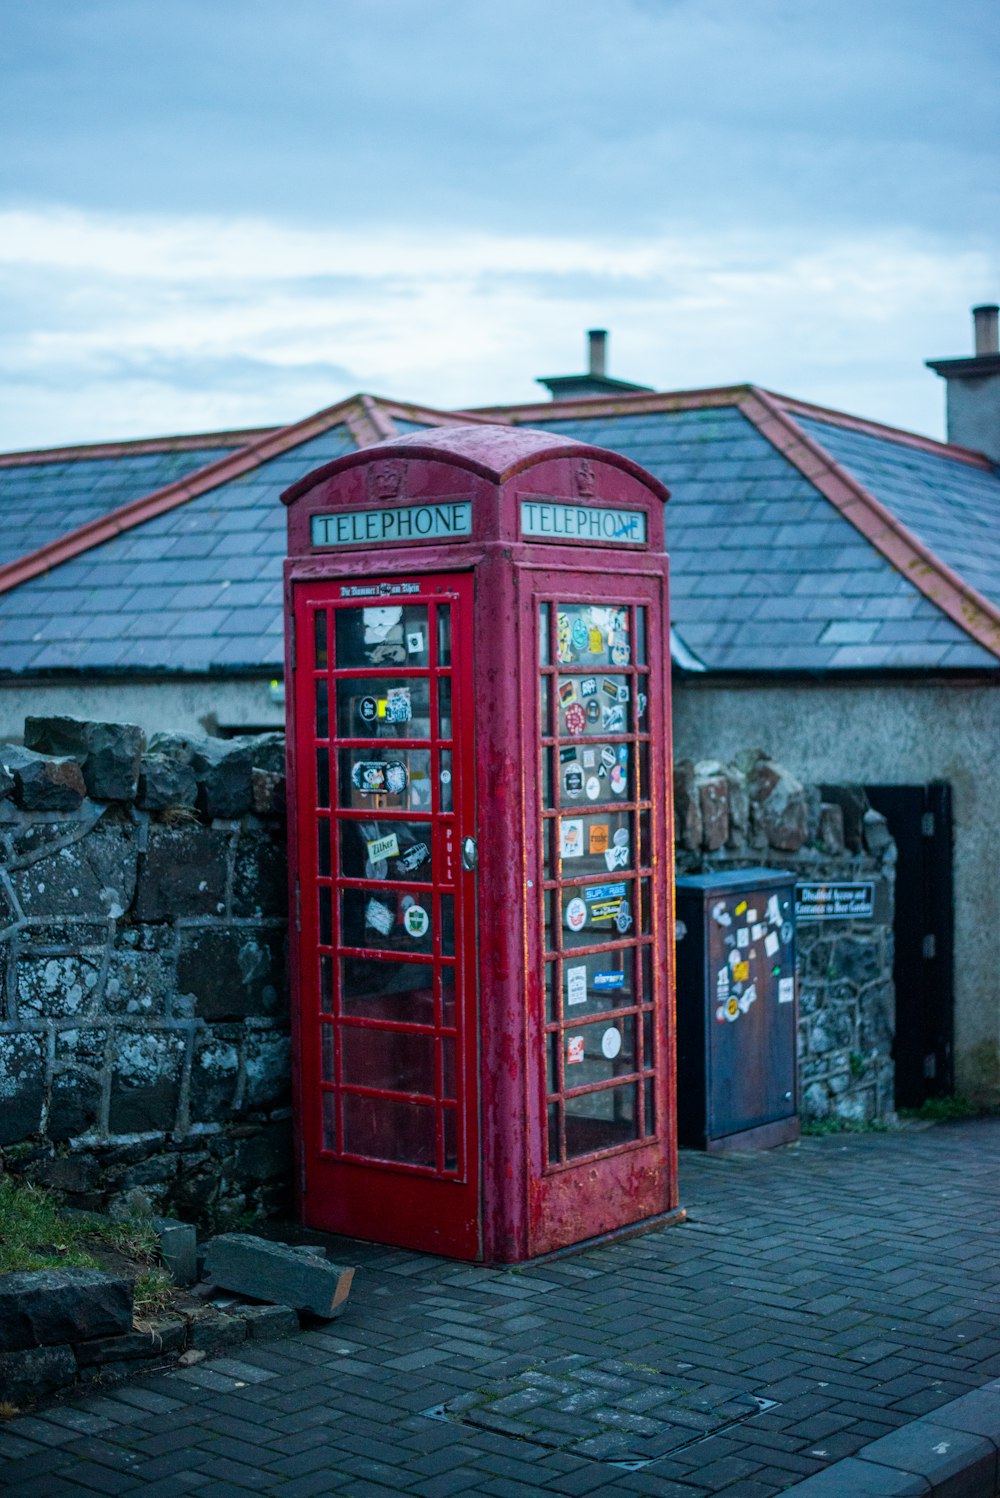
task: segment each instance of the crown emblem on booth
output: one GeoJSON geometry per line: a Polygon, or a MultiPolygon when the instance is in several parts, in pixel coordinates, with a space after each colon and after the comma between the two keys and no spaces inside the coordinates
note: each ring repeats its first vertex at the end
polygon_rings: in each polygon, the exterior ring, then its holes
{"type": "Polygon", "coordinates": [[[398,494],[401,480],[401,474],[399,466],[389,461],[381,461],[372,465],[369,471],[369,487],[372,497],[380,499],[393,498],[398,494]]]}
{"type": "Polygon", "coordinates": [[[591,497],[595,494],[596,482],[592,461],[585,458],[578,463],[575,473],[576,486],[578,494],[582,497],[591,497]]]}

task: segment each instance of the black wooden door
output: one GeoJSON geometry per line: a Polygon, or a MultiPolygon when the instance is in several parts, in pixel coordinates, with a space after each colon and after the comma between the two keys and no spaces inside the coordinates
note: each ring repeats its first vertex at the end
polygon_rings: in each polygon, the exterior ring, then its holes
{"type": "Polygon", "coordinates": [[[918,786],[874,785],[865,786],[872,807],[884,816],[898,849],[896,893],[894,979],[896,998],[896,1028],[893,1056],[895,1067],[895,1101],[898,1108],[919,1108],[928,1098],[949,1095],[953,1089],[953,932],[951,787],[942,781],[918,786]]]}

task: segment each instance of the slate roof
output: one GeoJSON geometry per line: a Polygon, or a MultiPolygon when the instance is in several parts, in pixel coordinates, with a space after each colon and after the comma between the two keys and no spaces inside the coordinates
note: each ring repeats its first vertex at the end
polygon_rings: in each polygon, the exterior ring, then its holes
{"type": "Polygon", "coordinates": [[[472,413],[447,413],[361,395],[288,428],[196,439],[0,458],[0,515],[12,514],[37,551],[0,561],[0,674],[63,672],[278,672],[282,661],[281,565],[285,542],[282,490],[315,467],[383,438],[471,420],[531,425],[614,449],[648,467],[673,492],[667,513],[676,666],[732,672],[991,669],[1000,664],[1000,526],[1000,475],[978,455],[742,386],[716,391],[590,399],[472,413]],[[78,529],[57,535],[61,518],[78,529]]]}
{"type": "Polygon", "coordinates": [[[0,534],[0,563],[10,561],[119,506],[180,479],[229,454],[238,443],[214,445],[207,442],[201,447],[185,450],[148,451],[123,449],[115,454],[91,458],[62,455],[6,464],[0,457],[0,513],[4,519],[0,534]]]}

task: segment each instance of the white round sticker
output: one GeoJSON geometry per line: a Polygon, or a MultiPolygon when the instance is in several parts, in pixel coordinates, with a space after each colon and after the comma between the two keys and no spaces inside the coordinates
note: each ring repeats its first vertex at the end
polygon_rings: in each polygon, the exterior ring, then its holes
{"type": "Polygon", "coordinates": [[[585,924],[587,915],[586,903],[580,898],[574,898],[568,903],[565,913],[565,921],[568,928],[572,931],[577,932],[581,930],[585,924]]]}
{"type": "Polygon", "coordinates": [[[587,779],[585,788],[588,799],[594,801],[599,799],[601,786],[597,776],[592,776],[587,779]]]}
{"type": "Polygon", "coordinates": [[[613,842],[616,847],[624,847],[628,845],[629,841],[629,833],[627,828],[623,827],[619,827],[615,832],[613,836],[613,842]]]}
{"type": "Polygon", "coordinates": [[[620,1032],[612,1026],[604,1032],[601,1043],[603,1055],[608,1059],[615,1059],[621,1051],[622,1039],[620,1032]]]}
{"type": "Polygon", "coordinates": [[[446,769],[442,769],[440,772],[440,780],[442,784],[449,784],[452,778],[450,770],[446,769]]]}
{"type": "Polygon", "coordinates": [[[404,926],[408,934],[414,938],[419,938],[425,935],[429,926],[429,916],[425,909],[417,904],[413,904],[404,913],[404,926]]]}

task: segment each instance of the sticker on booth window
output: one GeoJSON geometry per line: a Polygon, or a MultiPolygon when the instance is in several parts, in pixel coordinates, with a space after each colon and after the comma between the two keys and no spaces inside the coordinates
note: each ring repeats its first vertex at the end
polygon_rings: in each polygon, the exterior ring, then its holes
{"type": "Polygon", "coordinates": [[[409,722],[412,716],[411,698],[409,687],[390,688],[387,692],[384,716],[387,722],[409,722]]]}
{"type": "Polygon", "coordinates": [[[424,638],[422,630],[417,630],[406,633],[406,644],[407,652],[411,654],[418,654],[423,652],[424,646],[424,638]]]}
{"type": "Polygon", "coordinates": [[[397,835],[394,833],[366,842],[369,861],[374,864],[383,861],[388,858],[398,856],[399,852],[397,835]]]}
{"type": "Polygon", "coordinates": [[[617,754],[614,746],[608,745],[604,745],[601,749],[601,762],[605,767],[610,768],[617,762],[617,754]]]}
{"type": "Polygon", "coordinates": [[[627,782],[627,777],[624,769],[620,764],[616,764],[611,770],[610,775],[610,784],[612,792],[616,795],[620,795],[626,790],[627,782]]]}
{"type": "Polygon", "coordinates": [[[560,763],[566,763],[571,761],[575,761],[578,751],[575,746],[568,746],[560,749],[559,754],[560,763]]]}
{"type": "Polygon", "coordinates": [[[587,970],[585,965],[567,968],[566,972],[567,990],[567,1006],[583,1004],[587,1001],[587,970]]]}
{"type": "Polygon", "coordinates": [[[620,1031],[614,1027],[609,1027],[603,1034],[601,1042],[602,1053],[606,1059],[613,1060],[619,1055],[622,1047],[622,1037],[620,1031]]]}
{"type": "Polygon", "coordinates": [[[372,722],[376,720],[378,716],[378,709],[379,705],[377,699],[372,696],[365,696],[360,699],[358,703],[358,714],[362,721],[367,722],[372,722]]]}
{"type": "Polygon", "coordinates": [[[605,823],[592,824],[589,830],[589,837],[588,852],[592,855],[605,853],[608,847],[609,839],[609,826],[605,823]]]}
{"type": "Polygon", "coordinates": [[[794,977],[779,978],[778,989],[778,999],[779,1003],[792,1003],[794,1000],[795,988],[795,982],[794,977]]]}
{"type": "Polygon", "coordinates": [[[602,654],[604,643],[600,630],[595,626],[591,626],[589,633],[589,653],[594,654],[602,654]]]}
{"type": "Polygon", "coordinates": [[[585,769],[593,769],[596,764],[596,754],[594,748],[585,748],[582,752],[582,764],[585,769]]]}
{"type": "Polygon", "coordinates": [[[581,678],[579,685],[580,693],[581,698],[586,699],[594,696],[597,691],[597,682],[595,677],[581,678]]]}
{"type": "Polygon", "coordinates": [[[629,831],[627,827],[619,827],[615,832],[612,839],[613,843],[616,847],[627,847],[630,840],[629,835],[629,831]]]}
{"type": "Polygon", "coordinates": [[[587,779],[585,787],[587,798],[593,801],[599,800],[600,794],[600,780],[595,776],[591,776],[587,779]]]}
{"type": "Polygon", "coordinates": [[[580,857],[583,853],[583,820],[562,820],[560,827],[560,854],[562,858],[580,857]]]}
{"type": "Polygon", "coordinates": [[[626,867],[629,860],[629,848],[625,846],[614,846],[605,850],[604,856],[607,868],[609,872],[626,867]]]}
{"type": "Polygon", "coordinates": [[[395,923],[395,916],[393,911],[378,900],[370,899],[365,909],[365,926],[373,929],[383,936],[388,935],[395,923]]]}
{"type": "Polygon", "coordinates": [[[611,646],[610,653],[612,664],[622,667],[629,665],[630,655],[630,648],[628,644],[618,641],[611,646]]]}
{"type": "Polygon", "coordinates": [[[565,708],[575,701],[576,697],[576,687],[573,678],[560,683],[558,690],[559,694],[560,704],[565,708]]]}
{"type": "Polygon", "coordinates": [[[772,957],[778,952],[780,944],[777,932],[769,931],[764,939],[764,949],[767,956],[772,957]]]}
{"type": "Polygon", "coordinates": [[[618,700],[618,685],[616,681],[606,677],[602,682],[602,691],[608,697],[610,701],[615,702],[618,700]]]}
{"type": "Polygon", "coordinates": [[[602,716],[602,727],[609,732],[624,732],[626,725],[624,709],[617,705],[604,708],[602,716]]]}
{"type": "Polygon", "coordinates": [[[578,616],[572,621],[571,632],[571,642],[573,649],[580,653],[587,650],[589,642],[589,631],[584,619],[578,616]]]}
{"type": "Polygon", "coordinates": [[[582,898],[576,897],[571,900],[566,907],[565,914],[565,923],[572,932],[579,932],[584,926],[587,919],[587,907],[582,898]]]}
{"type": "Polygon", "coordinates": [[[587,704],[586,711],[586,717],[589,722],[596,723],[600,720],[601,710],[599,702],[595,699],[590,700],[587,704]]]}
{"type": "Polygon", "coordinates": [[[568,616],[563,613],[557,613],[557,658],[560,663],[568,663],[572,660],[571,641],[571,624],[568,616]]]}
{"type": "Polygon", "coordinates": [[[639,720],[644,716],[648,704],[648,700],[645,693],[639,692],[637,696],[637,706],[639,720]]]}
{"type": "Polygon", "coordinates": [[[403,921],[404,927],[408,935],[415,939],[423,937],[427,932],[430,922],[427,911],[421,906],[414,903],[405,910],[403,921]]]}
{"type": "Polygon", "coordinates": [[[617,990],[624,988],[625,975],[623,971],[611,971],[594,974],[593,985],[596,990],[601,991],[617,990]]]}
{"type": "Polygon", "coordinates": [[[425,843],[415,843],[398,855],[397,867],[404,872],[411,873],[421,868],[430,858],[430,851],[425,843]]]}
{"type": "Polygon", "coordinates": [[[627,900],[623,899],[620,904],[618,911],[615,917],[615,926],[619,933],[623,935],[632,927],[633,920],[630,908],[627,900]]]}
{"type": "Polygon", "coordinates": [[[567,709],[565,713],[565,728],[568,735],[577,736],[585,731],[587,719],[587,714],[580,703],[574,702],[567,709]]]}
{"type": "Polygon", "coordinates": [[[352,784],[364,795],[376,793],[402,794],[408,785],[408,771],[403,763],[396,761],[360,761],[353,766],[351,772],[352,784]]]}
{"type": "Polygon", "coordinates": [[[584,783],[583,771],[575,764],[564,772],[564,787],[566,798],[575,799],[582,794],[584,783]]]}
{"type": "Polygon", "coordinates": [[[573,1036],[568,1038],[567,1045],[566,1060],[567,1064],[577,1064],[584,1062],[584,1046],[585,1044],[583,1036],[573,1036]]]}

